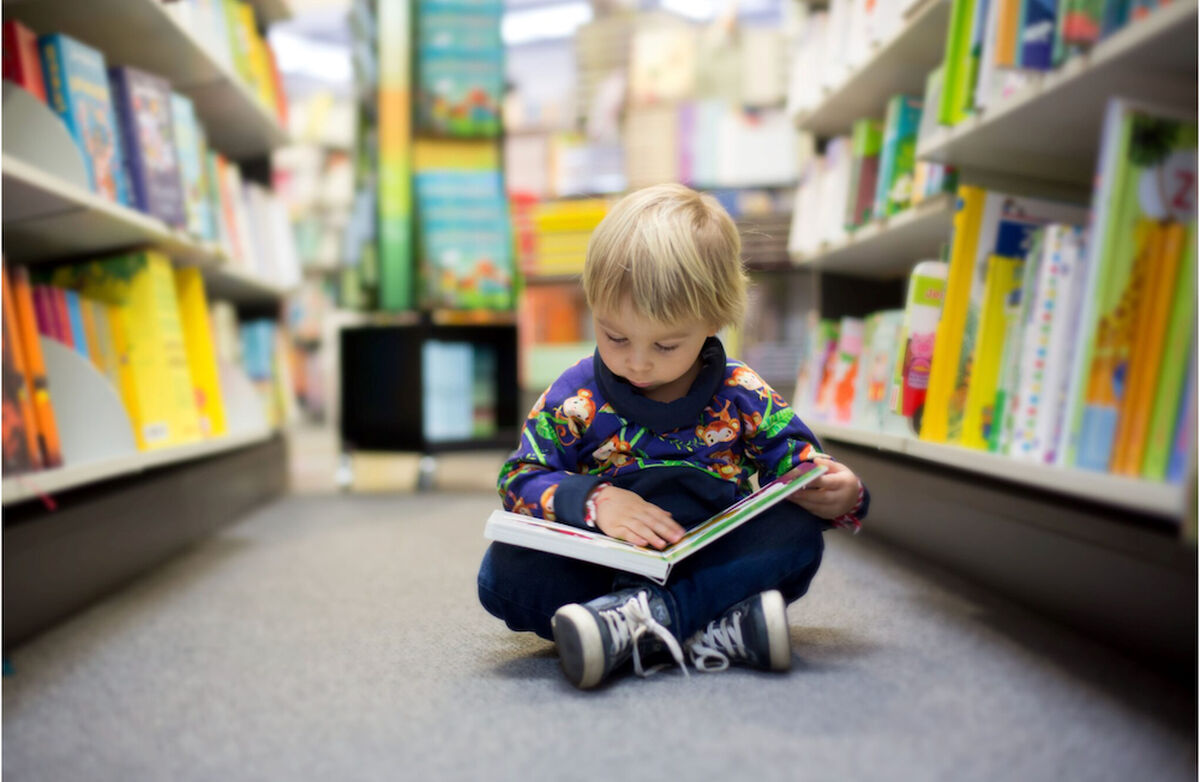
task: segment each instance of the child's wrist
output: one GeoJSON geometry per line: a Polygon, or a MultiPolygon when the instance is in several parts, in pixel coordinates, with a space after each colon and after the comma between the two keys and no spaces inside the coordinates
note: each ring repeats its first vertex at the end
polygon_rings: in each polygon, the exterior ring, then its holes
{"type": "Polygon", "coordinates": [[[599,483],[590,491],[585,500],[585,507],[584,522],[587,527],[594,530],[597,526],[596,522],[598,514],[597,503],[599,494],[606,488],[611,487],[613,484],[606,482],[599,483]]]}

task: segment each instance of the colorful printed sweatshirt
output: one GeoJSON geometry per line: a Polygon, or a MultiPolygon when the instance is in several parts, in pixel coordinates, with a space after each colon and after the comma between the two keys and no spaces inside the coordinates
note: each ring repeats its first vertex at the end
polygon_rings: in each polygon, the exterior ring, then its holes
{"type": "MultiPolygon", "coordinates": [[[[587,495],[601,481],[633,491],[646,500],[668,510],[685,529],[704,520],[751,492],[751,478],[756,472],[762,484],[774,479],[820,452],[820,443],[785,400],[744,363],[727,358],[722,343],[712,336],[701,351],[702,368],[686,397],[667,403],[647,399],[603,365],[598,352],[567,369],[540,397],[523,425],[520,442],[501,469],[498,488],[507,510],[584,527],[587,495]]],[[[870,503],[864,489],[857,508],[832,523],[857,531],[870,503]]]]}

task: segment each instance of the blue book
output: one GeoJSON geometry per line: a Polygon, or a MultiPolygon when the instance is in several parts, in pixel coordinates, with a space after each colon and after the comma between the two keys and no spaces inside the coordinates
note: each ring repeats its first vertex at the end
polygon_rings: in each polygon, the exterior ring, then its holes
{"type": "Polygon", "coordinates": [[[39,45],[49,104],[65,123],[80,151],[92,190],[117,203],[132,206],[133,202],[126,177],[120,136],[105,71],[105,60],[100,52],[60,33],[40,36],[39,45]]]}
{"type": "Polygon", "coordinates": [[[922,114],[922,105],[919,99],[903,95],[896,95],[889,100],[885,121],[883,144],[881,149],[873,212],[875,218],[880,219],[903,210],[911,202],[913,171],[915,163],[915,147],[922,114]]]}
{"type": "Polygon", "coordinates": [[[176,152],[171,105],[171,91],[167,81],[155,75],[129,67],[110,68],[109,79],[113,94],[113,101],[121,127],[121,137],[137,208],[177,228],[187,228],[187,221],[178,156],[176,152]]]}
{"type": "Polygon", "coordinates": [[[187,230],[196,236],[212,240],[208,232],[211,223],[205,170],[206,145],[202,128],[197,120],[191,99],[174,92],[170,97],[175,147],[179,162],[180,177],[185,209],[187,230]]]}
{"type": "Polygon", "coordinates": [[[64,289],[64,296],[66,303],[70,330],[74,347],[79,354],[90,361],[91,359],[80,299],[78,292],[71,289],[64,289]]]}
{"type": "Polygon", "coordinates": [[[1020,46],[1018,54],[1019,66],[1027,69],[1046,70],[1054,67],[1054,57],[1057,5],[1055,0],[1024,0],[1020,46]]]}

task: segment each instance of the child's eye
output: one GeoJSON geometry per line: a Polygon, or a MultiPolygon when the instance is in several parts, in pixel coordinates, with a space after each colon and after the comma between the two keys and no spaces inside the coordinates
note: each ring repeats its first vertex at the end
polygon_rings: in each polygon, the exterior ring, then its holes
{"type": "Polygon", "coordinates": [[[611,334],[605,334],[608,340],[615,344],[623,344],[628,341],[626,338],[612,336],[611,334]]]}
{"type": "Polygon", "coordinates": [[[679,345],[671,345],[667,346],[656,343],[655,348],[661,352],[670,352],[676,349],[679,345]]]}

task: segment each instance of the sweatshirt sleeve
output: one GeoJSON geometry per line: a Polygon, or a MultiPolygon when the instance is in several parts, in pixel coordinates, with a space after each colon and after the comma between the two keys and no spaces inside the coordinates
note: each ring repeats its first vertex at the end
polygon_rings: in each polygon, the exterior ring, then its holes
{"type": "Polygon", "coordinates": [[[527,417],[521,429],[519,443],[501,467],[498,483],[498,490],[506,510],[585,528],[586,498],[600,480],[599,476],[577,473],[583,432],[590,421],[563,413],[564,402],[580,398],[578,391],[560,377],[539,399],[527,417]]]}
{"type": "MultiPolygon", "coordinates": [[[[747,456],[757,465],[760,482],[766,482],[778,478],[803,462],[811,461],[818,456],[833,457],[824,453],[818,439],[780,395],[764,382],[757,393],[741,393],[738,401],[744,424],[743,435],[747,456]]],[[[833,525],[857,532],[870,504],[870,494],[859,479],[859,501],[850,512],[832,520],[833,525]]]]}

